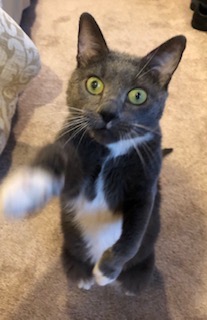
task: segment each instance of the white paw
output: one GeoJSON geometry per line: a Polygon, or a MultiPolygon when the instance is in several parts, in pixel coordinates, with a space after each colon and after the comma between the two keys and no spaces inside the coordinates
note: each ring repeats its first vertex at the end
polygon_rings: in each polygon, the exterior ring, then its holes
{"type": "Polygon", "coordinates": [[[93,270],[93,274],[95,278],[97,284],[101,286],[104,286],[114,281],[114,279],[107,278],[107,277],[103,275],[103,274],[99,268],[98,264],[96,264],[93,270]]]}
{"type": "Polygon", "coordinates": [[[81,289],[86,290],[90,290],[91,288],[94,284],[94,279],[89,279],[91,280],[80,280],[78,284],[78,288],[81,289]]]}
{"type": "Polygon", "coordinates": [[[52,196],[58,195],[61,191],[64,183],[63,179],[55,179],[54,176],[45,170],[40,168],[24,167],[13,174],[4,181],[1,187],[0,194],[0,204],[2,212],[8,217],[13,218],[22,218],[26,217],[28,213],[33,212],[39,209],[45,205],[52,196]]]}

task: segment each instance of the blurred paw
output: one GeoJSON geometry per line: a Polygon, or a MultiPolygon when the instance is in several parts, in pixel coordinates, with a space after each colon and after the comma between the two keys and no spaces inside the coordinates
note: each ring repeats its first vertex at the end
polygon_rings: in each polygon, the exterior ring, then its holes
{"type": "Polygon", "coordinates": [[[64,178],[56,178],[51,174],[47,171],[41,168],[37,167],[25,167],[12,174],[10,177],[6,178],[1,187],[0,192],[0,204],[2,212],[8,217],[13,218],[22,218],[26,217],[30,213],[36,211],[42,207],[55,195],[59,195],[62,189],[64,182],[64,178]]]}

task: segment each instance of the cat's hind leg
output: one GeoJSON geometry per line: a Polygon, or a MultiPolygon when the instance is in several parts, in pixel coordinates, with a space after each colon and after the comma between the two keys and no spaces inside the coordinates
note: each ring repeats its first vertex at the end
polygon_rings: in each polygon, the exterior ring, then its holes
{"type": "Polygon", "coordinates": [[[79,280],[78,284],[78,288],[84,290],[90,290],[92,286],[93,286],[95,282],[93,278],[86,280],[82,280],[84,279],[79,280]]]}
{"type": "Polygon", "coordinates": [[[130,269],[123,270],[117,280],[120,282],[124,290],[127,295],[133,295],[138,293],[146,288],[150,282],[153,273],[155,261],[154,251],[146,258],[141,262],[129,268],[130,269]]]}
{"type": "Polygon", "coordinates": [[[63,249],[62,256],[63,266],[67,276],[69,279],[77,283],[78,288],[81,289],[87,290],[91,289],[91,288],[95,282],[95,281],[92,274],[93,265],[90,264],[79,260],[75,257],[64,247],[63,249]]]}

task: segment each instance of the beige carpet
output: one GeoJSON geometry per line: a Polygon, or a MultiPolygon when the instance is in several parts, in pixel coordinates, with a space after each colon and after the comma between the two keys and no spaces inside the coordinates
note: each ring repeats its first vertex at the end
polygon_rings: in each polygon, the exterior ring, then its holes
{"type": "Polygon", "coordinates": [[[69,320],[92,320],[96,319],[111,320],[207,320],[207,150],[206,146],[207,132],[207,33],[194,30],[190,25],[192,13],[189,8],[190,0],[176,0],[172,1],[160,0],[103,0],[69,0],[40,0],[36,7],[36,18],[31,33],[34,41],[39,49],[42,61],[42,71],[32,82],[21,97],[19,103],[19,115],[14,129],[16,145],[12,135],[7,149],[0,159],[0,171],[2,177],[8,169],[12,170],[28,161],[33,155],[38,147],[53,139],[65,116],[65,92],[68,78],[75,65],[78,19],[82,11],[88,11],[95,16],[103,30],[110,47],[135,54],[142,55],[170,37],[182,33],[188,37],[188,45],[182,62],[172,81],[170,88],[170,95],[162,122],[164,138],[163,145],[174,148],[174,153],[165,160],[162,172],[163,199],[161,211],[162,217],[162,229],[157,246],[157,274],[154,281],[147,291],[138,297],[125,297],[114,287],[95,287],[89,292],[79,291],[72,283],[68,284],[60,262],[60,256],[62,239],[60,225],[58,201],[53,201],[37,216],[27,221],[12,223],[0,218],[0,320],[28,320],[32,319],[69,320]]]}

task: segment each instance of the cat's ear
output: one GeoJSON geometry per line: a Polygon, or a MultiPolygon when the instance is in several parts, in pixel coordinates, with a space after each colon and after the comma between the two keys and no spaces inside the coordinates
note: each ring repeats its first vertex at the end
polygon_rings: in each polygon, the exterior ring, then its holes
{"type": "Polygon", "coordinates": [[[83,13],[80,17],[79,25],[78,44],[78,51],[77,58],[78,66],[84,66],[88,64],[89,62],[98,60],[102,58],[109,52],[106,42],[101,31],[94,18],[88,13],[83,13]]]}
{"type": "Polygon", "coordinates": [[[181,35],[172,38],[167,41],[148,54],[143,60],[144,69],[146,66],[148,70],[150,69],[158,78],[160,85],[166,87],[171,79],[173,74],[177,68],[180,61],[182,57],[183,52],[186,46],[186,38],[181,35]]]}

